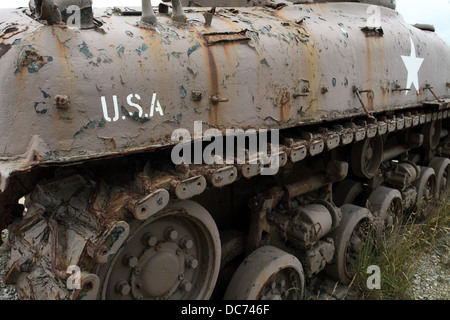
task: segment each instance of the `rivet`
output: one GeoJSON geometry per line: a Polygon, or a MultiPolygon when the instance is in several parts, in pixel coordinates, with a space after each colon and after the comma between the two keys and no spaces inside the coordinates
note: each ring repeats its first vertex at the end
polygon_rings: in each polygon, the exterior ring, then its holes
{"type": "Polygon", "coordinates": [[[56,95],[55,100],[55,104],[57,108],[62,109],[66,109],[70,107],[70,103],[69,98],[68,96],[60,95],[56,95]]]}
{"type": "Polygon", "coordinates": [[[191,97],[193,101],[197,101],[197,102],[202,100],[203,96],[203,93],[197,90],[192,90],[192,95],[191,97]]]}

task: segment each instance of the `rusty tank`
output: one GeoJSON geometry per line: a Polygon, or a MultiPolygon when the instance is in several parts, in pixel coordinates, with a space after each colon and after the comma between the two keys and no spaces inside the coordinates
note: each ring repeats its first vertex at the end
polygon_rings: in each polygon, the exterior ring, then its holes
{"type": "Polygon", "coordinates": [[[353,263],[371,225],[380,241],[404,215],[417,214],[426,220],[429,202],[446,199],[449,188],[450,152],[449,124],[450,80],[450,47],[427,25],[408,25],[395,9],[395,0],[323,1],[172,0],[155,6],[147,0],[138,8],[94,8],[91,0],[32,0],[27,8],[0,11],[0,227],[9,231],[10,260],[4,281],[16,285],[20,299],[190,299],[303,299],[308,279],[323,274],[343,283],[350,283],[354,275],[353,263]],[[243,136],[242,145],[227,144],[227,158],[215,143],[222,136],[233,142],[243,136]],[[260,150],[251,149],[252,141],[264,141],[262,133],[273,133],[260,150]],[[213,161],[188,161],[204,154],[212,156],[213,161]],[[246,161],[238,162],[234,150],[238,148],[246,161]],[[274,164],[276,171],[263,175],[274,164]],[[181,161],[174,161],[174,155],[182,154],[181,161]]]}

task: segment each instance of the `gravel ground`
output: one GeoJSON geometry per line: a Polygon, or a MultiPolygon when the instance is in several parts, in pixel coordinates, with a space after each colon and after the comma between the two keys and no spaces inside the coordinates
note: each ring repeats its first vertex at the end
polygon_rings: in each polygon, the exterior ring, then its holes
{"type": "Polygon", "coordinates": [[[412,296],[417,300],[450,300],[450,233],[447,233],[444,237],[437,241],[436,248],[429,253],[417,263],[415,270],[415,275],[412,281],[412,296]]]}
{"type": "MultiPolygon", "coordinates": [[[[408,292],[412,300],[450,300],[450,233],[446,233],[443,237],[436,241],[436,246],[428,252],[425,252],[415,265],[414,270],[414,275],[408,292]]],[[[315,278],[311,284],[311,288],[312,292],[307,292],[307,298],[315,300],[358,300],[357,292],[350,287],[338,284],[324,276],[320,276],[315,278]]]]}
{"type": "MultiPolygon", "coordinates": [[[[411,296],[416,300],[450,300],[450,233],[447,233],[443,238],[437,241],[436,248],[426,254],[417,262],[415,270],[416,270],[411,286],[411,296]]],[[[307,292],[307,296],[311,299],[329,299],[333,300],[356,299],[354,291],[343,285],[339,285],[322,275],[314,279],[310,286],[313,292],[307,292]]],[[[14,286],[8,286],[3,283],[3,276],[6,271],[6,267],[8,260],[9,251],[6,239],[6,232],[2,232],[2,237],[5,242],[0,248],[0,300],[18,300],[14,286]]]]}

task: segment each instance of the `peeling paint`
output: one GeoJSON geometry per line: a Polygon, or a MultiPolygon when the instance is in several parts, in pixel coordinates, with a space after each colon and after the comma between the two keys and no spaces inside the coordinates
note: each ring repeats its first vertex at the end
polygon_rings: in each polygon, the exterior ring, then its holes
{"type": "Polygon", "coordinates": [[[195,45],[189,48],[187,52],[188,56],[189,56],[198,49],[201,45],[196,39],[195,41],[195,45]]]}
{"type": "Polygon", "coordinates": [[[297,29],[297,31],[300,35],[300,36],[299,40],[304,43],[308,42],[310,37],[310,36],[303,27],[301,29],[297,29]]]}
{"type": "Polygon", "coordinates": [[[101,61],[101,62],[106,63],[113,63],[113,59],[112,59],[105,54],[102,53],[100,57],[99,57],[101,61]]]}
{"type": "Polygon", "coordinates": [[[75,133],[73,137],[73,140],[75,140],[79,137],[78,136],[85,132],[86,129],[94,129],[96,127],[97,123],[100,128],[101,126],[99,125],[101,124],[96,122],[98,121],[92,120],[75,133]]]}
{"type": "Polygon", "coordinates": [[[15,76],[19,73],[25,68],[27,68],[29,73],[37,73],[45,65],[49,62],[53,62],[53,57],[49,56],[43,56],[39,55],[35,49],[29,46],[29,50],[24,50],[20,53],[19,58],[16,65],[15,76]]]}
{"type": "Polygon", "coordinates": [[[121,106],[121,110],[124,115],[128,118],[143,124],[144,123],[148,122],[151,120],[148,118],[143,118],[139,117],[139,113],[137,112],[129,114],[131,113],[123,106],[121,106]]]}
{"type": "Polygon", "coordinates": [[[44,98],[47,99],[51,96],[50,95],[40,88],[39,89],[43,95],[44,98]]]}
{"type": "Polygon", "coordinates": [[[40,110],[38,110],[38,106],[41,104],[45,105],[47,103],[45,102],[35,102],[34,107],[35,112],[38,114],[46,114],[48,110],[44,108],[40,110]]]}
{"type": "Polygon", "coordinates": [[[139,57],[142,53],[143,52],[147,50],[149,48],[147,44],[143,43],[141,47],[135,50],[138,53],[139,57]]]}
{"type": "Polygon", "coordinates": [[[98,127],[100,128],[104,128],[106,124],[105,118],[104,120],[102,117],[101,121],[98,122],[98,127]]]}
{"type": "Polygon", "coordinates": [[[186,91],[183,85],[181,85],[180,88],[181,97],[184,99],[186,96],[186,91]]]}
{"type": "Polygon", "coordinates": [[[119,45],[116,50],[120,57],[122,54],[124,54],[125,48],[123,45],[119,45]]]}
{"type": "MultiPolygon", "coordinates": [[[[158,29],[139,28],[126,17],[105,18],[105,26],[110,32],[103,36],[95,32],[42,26],[36,20],[30,24],[30,30],[11,39],[12,49],[8,52],[8,43],[0,44],[1,63],[14,71],[17,63],[17,72],[24,72],[13,82],[5,84],[5,92],[16,82],[31,94],[21,96],[18,114],[31,112],[31,119],[39,118],[48,130],[25,128],[30,132],[41,135],[52,149],[57,150],[74,136],[80,140],[89,138],[89,149],[85,154],[82,145],[78,140],[71,150],[61,150],[61,156],[69,158],[81,152],[85,158],[106,154],[105,146],[125,153],[133,148],[142,148],[147,143],[152,146],[162,140],[161,131],[165,137],[181,118],[185,125],[193,119],[199,119],[222,130],[225,126],[242,127],[263,125],[272,128],[287,129],[293,124],[306,127],[313,119],[348,119],[350,115],[361,115],[359,108],[353,108],[356,100],[345,87],[357,82],[364,88],[366,73],[354,47],[364,36],[355,20],[333,11],[326,4],[315,6],[328,19],[318,19],[316,12],[308,14],[300,26],[297,21],[305,15],[307,5],[289,6],[276,12],[268,7],[227,11],[216,15],[210,28],[204,28],[200,11],[189,12],[189,24],[182,27],[171,22],[170,16],[160,15],[158,29]],[[143,113],[122,112],[118,104],[117,117],[122,123],[105,118],[96,125],[107,130],[84,129],[85,135],[79,130],[91,119],[99,119],[100,96],[118,96],[124,98],[131,92],[138,92],[143,96],[142,103],[148,108],[152,90],[157,92],[167,111],[164,118],[151,119],[143,113]],[[54,99],[57,93],[66,93],[72,98],[73,110],[64,115],[72,117],[72,122],[59,121],[61,112],[54,108],[54,99]],[[54,51],[55,61],[39,72],[48,59],[40,56],[54,51]],[[238,31],[248,27],[246,34],[250,40],[246,43],[235,42],[246,38],[238,31]],[[212,98],[229,99],[229,103],[212,104],[212,98]],[[341,28],[347,30],[354,39],[347,40],[341,33],[341,28]],[[308,79],[309,92],[301,92],[305,84],[301,79],[308,79]],[[337,58],[349,58],[349,65],[340,64],[337,58]],[[319,94],[323,85],[330,89],[327,94],[319,94]],[[60,41],[52,36],[52,31],[61,37],[60,41]],[[30,56],[19,56],[27,50],[30,56]],[[80,91],[92,96],[82,96],[80,91]]],[[[378,84],[375,81],[373,107],[376,112],[388,111],[388,104],[396,103],[399,108],[416,102],[416,96],[406,98],[386,89],[386,103],[380,106],[378,84]]],[[[393,83],[407,77],[407,73],[397,76],[395,63],[386,59],[381,79],[393,83]]],[[[393,50],[408,55],[409,44],[398,37],[393,50]]],[[[26,117],[14,126],[7,134],[11,138],[26,121],[26,117]]],[[[373,45],[386,45],[385,52],[393,45],[387,37],[373,45]]],[[[422,43],[421,50],[430,60],[436,56],[422,43]]],[[[13,146],[2,147],[13,155],[19,147],[13,146]]],[[[408,29],[414,37],[419,37],[420,30],[408,29]]],[[[399,34],[407,29],[401,23],[397,23],[399,34]]],[[[443,77],[434,77],[423,70],[429,81],[443,77]]],[[[373,78],[379,82],[378,70],[374,70],[373,78]]],[[[392,34],[390,27],[386,26],[385,34],[392,34]]],[[[4,105],[14,105],[12,97],[4,105]]],[[[126,108],[133,112],[134,108],[124,102],[126,108]]]]}
{"type": "Polygon", "coordinates": [[[88,46],[87,46],[86,42],[83,41],[83,44],[79,46],[79,51],[81,52],[89,59],[93,58],[94,56],[89,50],[88,46]]]}
{"type": "Polygon", "coordinates": [[[170,56],[171,56],[177,59],[180,59],[180,56],[184,53],[182,52],[172,52],[171,54],[170,52],[169,58],[170,60],[170,56]]]}
{"type": "Polygon", "coordinates": [[[260,64],[264,65],[270,68],[270,66],[265,58],[261,60],[260,59],[260,64]]]}

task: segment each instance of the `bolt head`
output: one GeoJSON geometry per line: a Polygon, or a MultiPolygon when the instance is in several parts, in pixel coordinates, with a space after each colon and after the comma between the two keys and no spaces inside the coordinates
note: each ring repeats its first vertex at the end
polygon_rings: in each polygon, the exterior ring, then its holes
{"type": "Polygon", "coordinates": [[[192,284],[188,281],[183,281],[181,284],[181,289],[186,292],[188,292],[192,290],[192,284]]]}
{"type": "Polygon", "coordinates": [[[187,249],[191,249],[193,246],[193,241],[189,239],[185,238],[184,240],[183,238],[182,244],[183,248],[187,249]]]}
{"type": "Polygon", "coordinates": [[[128,267],[132,268],[136,267],[139,261],[138,258],[132,255],[126,255],[124,259],[124,265],[128,266],[128,267]]]}
{"type": "Polygon", "coordinates": [[[119,294],[124,295],[128,295],[131,291],[131,286],[126,281],[122,281],[122,282],[117,283],[116,288],[116,290],[119,294]]]}
{"type": "Polygon", "coordinates": [[[197,268],[199,263],[198,260],[193,257],[189,257],[191,258],[188,258],[187,262],[187,266],[192,269],[196,269],[197,268]]]}
{"type": "Polygon", "coordinates": [[[150,234],[145,234],[143,238],[143,243],[149,247],[154,247],[156,245],[157,241],[157,237],[150,234]]]}
{"type": "Polygon", "coordinates": [[[166,238],[167,240],[171,240],[173,241],[177,239],[178,237],[178,233],[175,229],[171,228],[169,228],[168,230],[167,228],[166,234],[166,238]]]}

